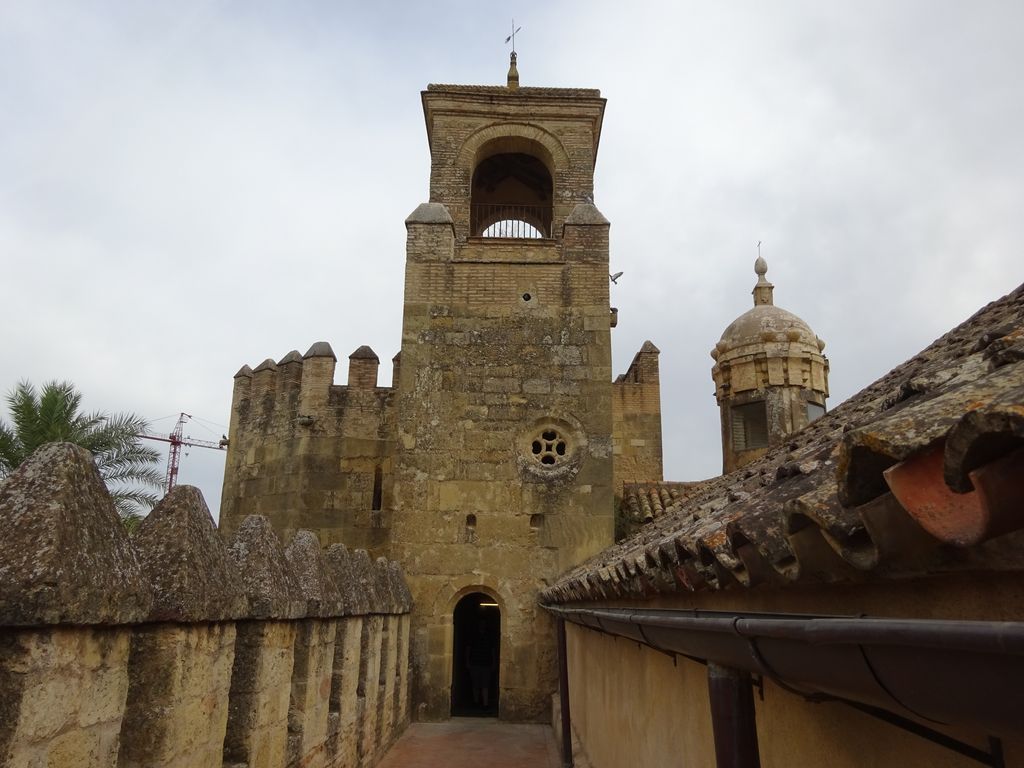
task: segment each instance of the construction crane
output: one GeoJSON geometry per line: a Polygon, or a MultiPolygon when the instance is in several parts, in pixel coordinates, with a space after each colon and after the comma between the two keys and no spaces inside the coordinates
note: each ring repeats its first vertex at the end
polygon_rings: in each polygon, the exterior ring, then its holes
{"type": "Polygon", "coordinates": [[[139,434],[138,437],[170,443],[165,482],[165,492],[169,492],[176,485],[182,447],[199,447],[224,450],[228,447],[228,438],[224,435],[218,442],[183,437],[183,427],[193,417],[182,411],[172,431],[167,437],[151,434],[139,434]]]}

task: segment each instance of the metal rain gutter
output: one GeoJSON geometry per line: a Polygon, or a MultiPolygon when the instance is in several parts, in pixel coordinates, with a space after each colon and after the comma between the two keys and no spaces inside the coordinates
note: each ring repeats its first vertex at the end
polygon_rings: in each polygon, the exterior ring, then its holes
{"type": "Polygon", "coordinates": [[[543,607],[558,618],[664,651],[768,677],[784,688],[807,697],[847,699],[936,724],[973,726],[996,735],[1024,734],[1024,622],[944,621],[780,614],[734,613],[688,610],[646,610],[615,608],[569,608],[548,605],[543,607]]]}

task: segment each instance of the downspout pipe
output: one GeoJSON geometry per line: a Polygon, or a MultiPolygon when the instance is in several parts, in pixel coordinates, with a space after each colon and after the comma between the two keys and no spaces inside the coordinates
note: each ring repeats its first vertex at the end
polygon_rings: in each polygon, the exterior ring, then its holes
{"type": "Polygon", "coordinates": [[[749,673],[710,663],[707,668],[708,685],[716,759],[716,768],[760,768],[759,754],[751,677],[749,673]]]}
{"type": "Polygon", "coordinates": [[[563,768],[573,768],[569,687],[567,641],[566,635],[565,620],[561,618],[556,618],[559,673],[559,690],[562,762],[563,768]]]}
{"type": "Polygon", "coordinates": [[[938,724],[974,727],[994,735],[1023,735],[1024,727],[1024,622],[943,621],[784,614],[737,613],[688,610],[652,610],[543,606],[556,617],[667,652],[691,657],[722,667],[768,677],[786,689],[809,698],[842,698],[877,707],[904,717],[922,719],[938,724]]]}

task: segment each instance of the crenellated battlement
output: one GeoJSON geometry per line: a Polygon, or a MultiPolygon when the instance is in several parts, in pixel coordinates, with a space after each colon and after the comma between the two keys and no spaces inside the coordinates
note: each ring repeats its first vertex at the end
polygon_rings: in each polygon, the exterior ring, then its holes
{"type": "Polygon", "coordinates": [[[0,632],[0,691],[4,691],[4,716],[0,721],[0,763],[7,765],[73,765],[169,768],[176,766],[372,766],[409,722],[408,670],[410,594],[398,564],[335,544],[324,551],[315,533],[300,530],[285,547],[264,517],[248,516],[229,538],[218,531],[198,489],[179,485],[143,520],[134,536],[128,537],[89,453],[68,443],[44,446],[0,485],[0,523],[9,534],[0,556],[0,632]]]}
{"type": "Polygon", "coordinates": [[[276,418],[294,419],[313,415],[328,405],[345,405],[349,392],[371,392],[384,397],[393,387],[378,387],[377,380],[379,358],[369,346],[361,346],[349,356],[348,383],[344,385],[334,385],[337,365],[337,359],[329,343],[321,341],[312,345],[303,356],[295,349],[276,362],[270,357],[254,368],[244,365],[235,375],[232,410],[233,414],[244,402],[246,406],[240,417],[240,426],[247,428],[264,428],[276,418]]]}
{"type": "Polygon", "coordinates": [[[640,349],[635,355],[625,373],[618,376],[615,381],[616,384],[640,384],[649,383],[658,384],[660,380],[659,365],[660,350],[649,340],[644,342],[640,349]]]}
{"type": "Polygon", "coordinates": [[[221,518],[223,528],[232,532],[249,513],[266,515],[280,535],[287,538],[303,527],[318,531],[325,543],[344,541],[382,553],[387,523],[384,516],[390,496],[394,387],[378,387],[379,358],[369,346],[361,346],[349,356],[348,384],[334,384],[338,360],[329,343],[314,343],[303,356],[295,349],[276,362],[269,358],[252,369],[245,365],[235,376],[221,518]]]}
{"type": "Polygon", "coordinates": [[[624,374],[618,376],[612,384],[613,445],[615,461],[613,465],[615,495],[621,501],[624,484],[657,482],[663,479],[659,359],[660,351],[651,341],[645,341],[624,374]]]}

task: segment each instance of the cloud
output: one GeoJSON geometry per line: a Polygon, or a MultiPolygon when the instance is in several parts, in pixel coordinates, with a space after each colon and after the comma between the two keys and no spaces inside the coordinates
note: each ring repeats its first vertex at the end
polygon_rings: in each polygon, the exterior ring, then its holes
{"type": "MultiPolygon", "coordinates": [[[[400,346],[405,216],[427,197],[429,162],[418,93],[428,82],[502,83],[507,65],[507,8],[463,1],[409,6],[291,3],[83,4],[8,2],[0,15],[0,244],[5,276],[0,320],[6,330],[0,388],[22,379],[72,378],[92,408],[134,411],[153,418],[193,412],[195,436],[215,440],[227,424],[232,376],[238,368],[328,339],[340,357],[364,343],[388,360],[400,346]]],[[[515,11],[524,31],[517,39],[522,84],[598,86],[609,100],[596,173],[596,203],[612,222],[612,266],[626,273],[611,293],[622,319],[613,334],[615,372],[622,372],[645,338],[661,347],[666,476],[685,480],[717,473],[718,420],[707,354],[727,324],[750,306],[756,241],[763,240],[778,303],[807,320],[828,345],[835,405],[1024,278],[1012,231],[1024,200],[1024,110],[1017,95],[1024,54],[1016,39],[1024,9],[1011,1],[968,7],[956,2],[864,3],[846,8],[807,2],[627,5],[602,2],[528,3],[515,11]]],[[[196,448],[182,463],[182,480],[199,484],[212,507],[218,506],[223,454],[196,448]]]]}

